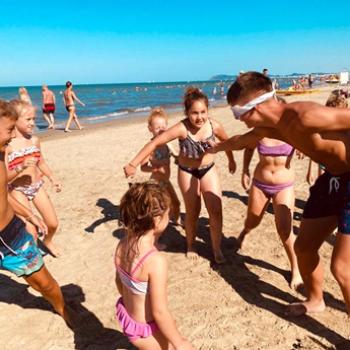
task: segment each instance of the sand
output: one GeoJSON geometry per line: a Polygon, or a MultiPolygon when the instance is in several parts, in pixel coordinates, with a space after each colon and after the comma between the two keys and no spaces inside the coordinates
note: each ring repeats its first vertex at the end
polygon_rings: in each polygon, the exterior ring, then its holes
{"type": "MultiPolygon", "coordinates": [[[[60,225],[55,241],[63,251],[61,258],[45,257],[45,263],[62,287],[67,299],[84,319],[84,328],[73,333],[43,299],[21,279],[6,272],[0,274],[0,303],[1,313],[0,346],[2,350],[24,349],[29,350],[60,350],[77,349],[98,350],[133,349],[121,332],[114,316],[114,307],[118,294],[114,282],[113,254],[121,233],[118,227],[118,203],[128,187],[121,168],[150,137],[144,121],[135,120],[126,122],[115,122],[66,135],[58,131],[42,137],[42,149],[47,161],[63,185],[63,191],[58,194],[46,185],[58,214],[60,225]]],[[[339,288],[329,270],[334,235],[320,249],[325,266],[325,298],[328,308],[322,313],[293,318],[284,315],[285,305],[304,297],[288,287],[290,277],[287,258],[275,229],[273,215],[267,212],[261,224],[248,238],[245,253],[236,253],[235,242],[245,219],[247,196],[240,184],[243,152],[235,152],[238,168],[235,175],[229,174],[224,154],[217,155],[216,162],[219,169],[223,192],[224,224],[223,250],[229,261],[227,265],[218,269],[211,266],[211,250],[208,243],[208,216],[204,206],[200,214],[198,235],[200,258],[196,261],[186,260],[184,231],[170,226],[165,235],[165,240],[169,246],[165,253],[169,263],[169,306],[182,333],[193,342],[195,348],[204,350],[235,349],[273,350],[308,349],[336,349],[349,337],[349,323],[339,288]]],[[[297,232],[304,202],[308,196],[308,186],[305,181],[307,160],[293,160],[297,176],[295,189],[297,198],[294,225],[297,232]]],[[[210,109],[210,115],[224,125],[229,135],[245,132],[247,127],[233,119],[229,107],[210,109]]],[[[287,98],[287,100],[312,100],[324,103],[330,90],[325,88],[321,93],[287,98]]],[[[176,166],[172,165],[172,180],[181,199],[176,180],[176,166]]],[[[171,116],[170,125],[181,119],[181,114],[171,116]]],[[[137,179],[147,179],[147,175],[139,174],[137,179]]]]}

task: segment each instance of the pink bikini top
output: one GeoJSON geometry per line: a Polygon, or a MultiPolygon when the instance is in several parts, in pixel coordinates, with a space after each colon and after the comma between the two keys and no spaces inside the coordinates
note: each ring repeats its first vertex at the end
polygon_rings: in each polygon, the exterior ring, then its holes
{"type": "Polygon", "coordinates": [[[266,156],[290,156],[294,150],[294,148],[290,145],[286,143],[280,145],[272,146],[268,146],[260,142],[259,142],[257,146],[258,153],[261,155],[266,156]]]}
{"type": "Polygon", "coordinates": [[[132,269],[130,273],[127,272],[119,266],[117,264],[116,267],[117,271],[121,281],[125,287],[129,289],[132,293],[136,294],[141,295],[147,294],[148,290],[148,281],[140,281],[134,277],[135,272],[139,269],[147,258],[152,254],[158,250],[155,248],[153,248],[148,252],[138,261],[133,269],[132,269]]]}

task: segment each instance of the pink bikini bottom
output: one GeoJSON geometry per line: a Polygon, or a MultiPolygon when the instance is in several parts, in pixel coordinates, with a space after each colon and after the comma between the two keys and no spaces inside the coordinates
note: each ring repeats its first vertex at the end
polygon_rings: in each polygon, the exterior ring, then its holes
{"type": "Polygon", "coordinates": [[[159,330],[157,324],[153,321],[145,323],[138,322],[133,319],[128,313],[123,303],[122,298],[119,298],[116,305],[116,317],[120,324],[122,328],[124,335],[128,337],[128,339],[132,341],[141,338],[146,338],[150,336],[159,330]]]}

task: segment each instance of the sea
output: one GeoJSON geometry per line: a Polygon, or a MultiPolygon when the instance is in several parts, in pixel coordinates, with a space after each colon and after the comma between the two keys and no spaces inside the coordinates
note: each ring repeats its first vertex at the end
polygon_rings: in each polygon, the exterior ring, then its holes
{"type": "MultiPolygon", "coordinates": [[[[233,80],[217,81],[210,80],[206,81],[166,82],[129,83],[127,84],[88,84],[74,85],[73,88],[78,98],[85,103],[84,107],[76,103],[77,109],[77,115],[83,124],[95,124],[112,120],[122,119],[146,116],[152,108],[162,106],[167,112],[178,111],[182,111],[182,101],[184,93],[187,87],[191,86],[195,86],[201,89],[209,98],[210,106],[217,106],[226,104],[226,93],[233,80]]],[[[41,86],[25,86],[31,98],[33,105],[38,107],[36,123],[39,132],[45,130],[48,125],[42,116],[42,103],[41,86]]],[[[68,115],[64,107],[63,99],[64,85],[52,85],[48,87],[56,94],[56,110],[55,117],[56,123],[59,128],[63,128],[68,115]]],[[[7,100],[18,98],[18,87],[0,87],[0,98],[7,100]]],[[[291,85],[291,78],[285,77],[277,78],[280,88],[285,88],[291,85]]]]}

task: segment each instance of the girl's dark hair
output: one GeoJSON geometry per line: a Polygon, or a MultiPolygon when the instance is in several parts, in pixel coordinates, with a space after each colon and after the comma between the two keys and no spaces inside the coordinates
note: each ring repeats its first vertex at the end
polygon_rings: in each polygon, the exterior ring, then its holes
{"type": "Polygon", "coordinates": [[[249,95],[260,91],[269,92],[273,90],[272,83],[269,77],[265,76],[265,75],[258,72],[247,72],[239,75],[235,81],[230,87],[227,94],[227,102],[231,105],[235,105],[240,99],[244,98],[249,95]]]}
{"type": "Polygon", "coordinates": [[[123,196],[120,203],[120,211],[119,222],[126,228],[127,234],[127,245],[126,256],[128,260],[133,256],[138,253],[137,248],[138,240],[148,231],[155,228],[154,217],[163,215],[170,206],[170,200],[168,195],[158,183],[154,181],[149,181],[142,183],[134,183],[123,196]]]}
{"type": "Polygon", "coordinates": [[[195,87],[191,86],[186,89],[183,100],[185,114],[187,115],[194,102],[199,100],[203,100],[206,106],[209,107],[209,101],[207,95],[203,93],[200,89],[199,89],[195,87]]]}

